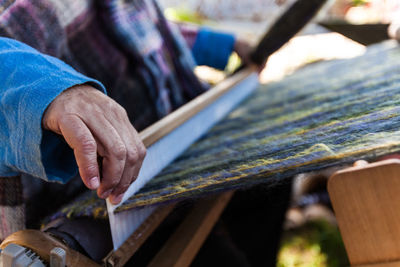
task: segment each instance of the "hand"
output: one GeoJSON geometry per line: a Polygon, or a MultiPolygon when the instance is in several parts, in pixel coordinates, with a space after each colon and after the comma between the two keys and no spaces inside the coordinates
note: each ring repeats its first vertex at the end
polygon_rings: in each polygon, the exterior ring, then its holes
{"type": "Polygon", "coordinates": [[[388,35],[393,39],[400,41],[400,20],[394,20],[390,25],[388,28],[388,35]]]}
{"type": "Polygon", "coordinates": [[[234,45],[234,50],[238,55],[242,61],[243,64],[249,67],[253,67],[260,73],[263,69],[264,68],[264,64],[261,66],[257,65],[251,60],[250,55],[254,48],[246,41],[242,39],[238,38],[240,39],[237,39],[234,45]]]}
{"type": "Polygon", "coordinates": [[[84,183],[88,188],[93,190],[97,189],[98,197],[105,198],[110,197],[111,203],[118,204],[122,199],[124,193],[137,177],[145,156],[146,150],[137,133],[131,124],[125,110],[116,102],[98,90],[88,85],[79,85],[68,89],[62,93],[50,104],[43,117],[43,127],[63,136],[67,143],[73,150],[79,168],[79,172],[84,183]],[[98,156],[102,158],[102,170],[99,169],[98,156]]]}

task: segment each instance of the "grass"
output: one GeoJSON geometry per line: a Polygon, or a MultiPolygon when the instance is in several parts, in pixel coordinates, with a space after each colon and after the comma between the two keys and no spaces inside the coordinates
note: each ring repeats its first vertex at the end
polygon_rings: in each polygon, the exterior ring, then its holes
{"type": "Polygon", "coordinates": [[[297,229],[285,232],[278,257],[278,267],[336,267],[349,266],[348,260],[338,228],[321,219],[320,221],[316,221],[310,222],[297,229]]]}

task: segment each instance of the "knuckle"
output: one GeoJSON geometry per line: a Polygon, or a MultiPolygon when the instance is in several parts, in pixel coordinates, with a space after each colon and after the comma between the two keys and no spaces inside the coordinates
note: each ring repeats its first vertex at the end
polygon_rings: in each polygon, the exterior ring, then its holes
{"type": "Polygon", "coordinates": [[[82,152],[87,153],[91,153],[95,151],[96,151],[97,145],[94,139],[89,138],[86,136],[81,136],[83,137],[78,137],[79,141],[80,139],[80,144],[82,152]]]}
{"type": "Polygon", "coordinates": [[[59,124],[64,125],[71,124],[71,120],[70,116],[66,115],[62,116],[61,115],[58,119],[59,124]]]}
{"type": "Polygon", "coordinates": [[[122,106],[118,105],[119,109],[119,111],[123,117],[128,117],[128,113],[127,112],[122,106]]]}
{"type": "Polygon", "coordinates": [[[112,102],[110,106],[111,109],[114,113],[119,114],[123,114],[121,115],[127,114],[125,109],[122,106],[115,102],[112,102]]]}
{"type": "Polygon", "coordinates": [[[130,185],[131,184],[122,184],[124,185],[119,185],[114,191],[119,194],[123,193],[127,191],[130,185]]]}
{"type": "Polygon", "coordinates": [[[147,153],[147,151],[146,147],[142,144],[143,145],[139,146],[139,157],[142,159],[144,159],[147,153]]]}
{"type": "Polygon", "coordinates": [[[123,145],[119,145],[117,146],[112,150],[113,154],[117,160],[124,160],[126,158],[127,150],[125,146],[123,145]]]}
{"type": "Polygon", "coordinates": [[[127,158],[126,160],[128,164],[133,165],[139,160],[139,155],[135,151],[131,151],[127,153],[127,158]]]}
{"type": "Polygon", "coordinates": [[[106,186],[108,188],[113,188],[117,187],[118,183],[119,185],[119,180],[115,179],[109,179],[111,180],[107,181],[106,186]]]}
{"type": "Polygon", "coordinates": [[[92,176],[97,174],[97,166],[96,166],[92,164],[91,165],[87,165],[87,166],[80,167],[81,172],[82,172],[87,175],[92,176]]]}

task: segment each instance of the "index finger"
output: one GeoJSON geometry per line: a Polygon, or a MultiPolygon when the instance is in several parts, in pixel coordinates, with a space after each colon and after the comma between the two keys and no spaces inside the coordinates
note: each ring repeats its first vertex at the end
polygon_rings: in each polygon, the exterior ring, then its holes
{"type": "Polygon", "coordinates": [[[72,149],[73,149],[81,177],[84,183],[88,188],[93,190],[98,188],[100,184],[99,168],[97,160],[97,144],[92,134],[89,129],[86,125],[78,116],[70,115],[65,115],[60,121],[59,126],[61,133],[68,144],[72,149]]]}

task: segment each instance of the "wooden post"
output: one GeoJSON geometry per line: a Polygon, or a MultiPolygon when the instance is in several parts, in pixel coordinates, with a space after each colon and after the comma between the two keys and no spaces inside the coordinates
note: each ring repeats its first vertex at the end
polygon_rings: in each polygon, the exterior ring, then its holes
{"type": "Polygon", "coordinates": [[[149,267],[184,267],[189,266],[195,257],[226,206],[229,202],[233,194],[233,191],[222,194],[199,201],[164,246],[153,259],[149,265],[149,267]]]}
{"type": "Polygon", "coordinates": [[[392,159],[369,164],[353,167],[339,171],[332,176],[328,182],[328,190],[351,265],[354,266],[385,267],[400,266],[400,160],[392,159]]]}

